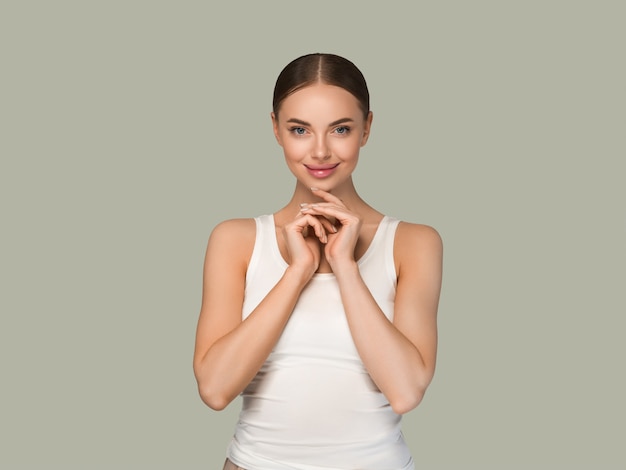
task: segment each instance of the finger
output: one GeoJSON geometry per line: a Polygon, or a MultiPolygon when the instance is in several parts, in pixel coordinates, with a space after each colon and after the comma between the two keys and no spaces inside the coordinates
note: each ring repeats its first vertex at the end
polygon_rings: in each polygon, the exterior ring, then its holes
{"type": "Polygon", "coordinates": [[[311,228],[314,230],[315,236],[322,242],[327,243],[326,230],[319,217],[306,213],[302,213],[302,216],[297,218],[297,219],[286,227],[289,231],[290,225],[296,231],[301,233],[303,237],[308,236],[308,229],[311,228]]]}
{"type": "Polygon", "coordinates": [[[337,233],[337,230],[338,231],[336,227],[330,220],[325,217],[320,217],[322,218],[318,218],[318,219],[322,225],[323,225],[326,232],[327,233],[337,233]]]}
{"type": "MultiPolygon", "coordinates": [[[[331,221],[329,218],[322,215],[316,215],[316,217],[320,222],[325,229],[326,235],[329,233],[337,233],[338,229],[335,225],[335,220],[334,216],[331,221]]],[[[310,213],[312,212],[309,208],[310,203],[300,203],[301,208],[299,213],[302,215],[306,213],[310,213]]]]}
{"type": "MultiPolygon", "coordinates": [[[[306,238],[308,235],[308,225],[305,225],[300,231],[303,237],[306,238]]],[[[298,219],[305,217],[305,214],[300,210],[295,218],[298,219]]]]}
{"type": "Polygon", "coordinates": [[[356,215],[348,211],[342,207],[338,207],[333,204],[322,204],[311,204],[301,209],[303,213],[317,215],[325,217],[337,219],[343,225],[351,223],[358,223],[359,219],[356,215]]]}
{"type": "Polygon", "coordinates": [[[318,188],[311,188],[312,193],[317,196],[320,197],[325,200],[325,201],[334,203],[343,207],[346,207],[342,200],[336,196],[326,191],[322,190],[318,188]]]}

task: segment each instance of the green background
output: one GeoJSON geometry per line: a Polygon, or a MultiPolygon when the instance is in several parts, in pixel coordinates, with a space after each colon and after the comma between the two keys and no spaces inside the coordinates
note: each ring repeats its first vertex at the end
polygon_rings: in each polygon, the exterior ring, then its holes
{"type": "Polygon", "coordinates": [[[204,406],[197,395],[191,364],[195,325],[199,309],[203,255],[210,229],[222,219],[271,213],[287,201],[294,185],[271,132],[269,116],[273,83],[285,63],[306,52],[333,52],[351,58],[366,75],[372,96],[374,128],[354,179],[363,197],[383,213],[437,227],[445,242],[445,270],[440,312],[440,350],[437,374],[421,406],[404,417],[404,429],[419,469],[624,468],[624,403],[626,222],[624,173],[626,92],[624,4],[617,1],[267,2],[131,1],[5,1],[0,6],[0,198],[2,221],[0,252],[1,468],[80,469],[219,469],[235,422],[239,402],[218,413],[204,406]]]}

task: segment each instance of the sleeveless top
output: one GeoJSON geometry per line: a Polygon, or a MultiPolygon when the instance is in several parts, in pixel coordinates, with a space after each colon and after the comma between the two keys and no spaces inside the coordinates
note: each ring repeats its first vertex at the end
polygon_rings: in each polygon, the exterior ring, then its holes
{"type": "MultiPolygon", "coordinates": [[[[335,276],[331,273],[316,273],[303,290],[280,338],[268,358],[255,377],[242,393],[243,404],[235,432],[228,449],[228,456],[233,463],[248,470],[409,470],[414,468],[412,459],[400,429],[401,416],[394,413],[388,401],[373,382],[360,359],[349,329],[335,276]]],[[[278,246],[273,215],[256,217],[256,239],[246,276],[245,296],[242,315],[246,318],[280,279],[288,265],[281,255],[278,246]]],[[[357,261],[362,278],[385,315],[393,321],[396,277],[393,255],[394,236],[399,220],[384,216],[370,245],[363,256],[357,261]]]]}

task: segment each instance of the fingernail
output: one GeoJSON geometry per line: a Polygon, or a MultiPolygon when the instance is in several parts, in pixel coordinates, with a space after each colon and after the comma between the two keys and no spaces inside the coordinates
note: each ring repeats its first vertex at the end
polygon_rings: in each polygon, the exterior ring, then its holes
{"type": "Polygon", "coordinates": [[[300,203],[300,207],[301,207],[303,208],[308,206],[310,204],[308,203],[300,203]]]}
{"type": "Polygon", "coordinates": [[[334,225],[330,226],[332,227],[332,231],[335,233],[337,233],[337,229],[334,225]]]}
{"type": "Polygon", "coordinates": [[[309,189],[312,191],[318,191],[319,189],[320,188],[312,187],[309,189]]]}

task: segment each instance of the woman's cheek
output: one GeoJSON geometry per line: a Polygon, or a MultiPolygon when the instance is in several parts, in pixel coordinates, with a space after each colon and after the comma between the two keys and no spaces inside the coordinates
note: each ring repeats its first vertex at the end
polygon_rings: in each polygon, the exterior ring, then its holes
{"type": "Polygon", "coordinates": [[[284,147],[285,153],[291,158],[295,159],[299,159],[305,156],[307,151],[308,145],[302,141],[297,142],[289,142],[289,144],[284,147]]]}

